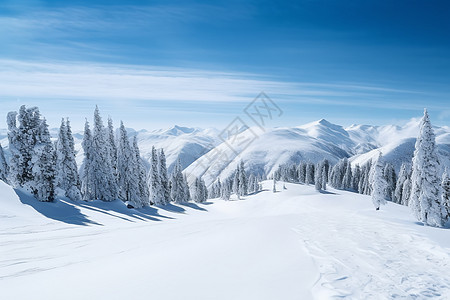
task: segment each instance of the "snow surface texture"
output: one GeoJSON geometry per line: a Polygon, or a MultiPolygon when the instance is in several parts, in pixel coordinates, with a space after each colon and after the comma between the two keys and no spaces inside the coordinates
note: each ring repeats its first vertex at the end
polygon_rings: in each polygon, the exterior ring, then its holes
{"type": "MultiPolygon", "coordinates": [[[[419,132],[419,120],[413,119],[402,127],[391,125],[383,126],[355,125],[345,128],[322,119],[318,121],[295,127],[287,127],[261,130],[253,127],[241,132],[230,140],[237,140],[257,137],[247,148],[245,144],[238,146],[232,142],[223,143],[219,137],[221,131],[214,129],[189,128],[177,126],[164,130],[156,130],[152,131],[128,129],[129,137],[137,135],[141,155],[146,161],[150,161],[152,146],[164,149],[166,155],[168,171],[171,172],[178,157],[186,174],[190,175],[191,179],[202,175],[208,186],[218,177],[224,179],[232,174],[241,160],[245,162],[246,171],[271,174],[281,164],[292,162],[309,161],[316,163],[325,158],[329,159],[331,163],[336,163],[340,158],[349,157],[352,164],[358,164],[362,165],[369,160],[376,159],[381,151],[386,162],[393,164],[397,174],[403,162],[411,163],[414,150],[415,140],[419,132]],[[217,153],[222,154],[222,158],[218,157],[217,153]]],[[[450,127],[434,127],[439,155],[442,165],[450,167],[450,127]]],[[[78,166],[82,165],[83,154],[81,147],[82,134],[74,134],[78,166]]],[[[6,130],[0,130],[0,142],[5,149],[5,154],[8,155],[6,130]]],[[[51,134],[57,137],[57,129],[52,129],[51,134]]]]}
{"type": "Polygon", "coordinates": [[[204,204],[171,205],[163,208],[154,207],[140,210],[126,209],[121,202],[104,203],[99,201],[74,203],[66,200],[59,200],[55,203],[41,203],[19,191],[20,199],[10,187],[0,182],[0,233],[1,237],[0,258],[0,290],[2,299],[256,299],[413,299],[450,299],[450,246],[449,229],[425,227],[417,223],[407,207],[389,203],[378,211],[374,210],[370,197],[331,189],[323,193],[316,192],[313,186],[297,185],[278,182],[277,193],[272,193],[272,180],[263,184],[264,191],[239,201],[213,200],[204,204]]]}

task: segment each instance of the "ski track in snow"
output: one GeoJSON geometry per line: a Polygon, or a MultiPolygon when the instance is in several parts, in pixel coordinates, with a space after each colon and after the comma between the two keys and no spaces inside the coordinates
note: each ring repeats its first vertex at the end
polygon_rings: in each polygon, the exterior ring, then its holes
{"type": "Polygon", "coordinates": [[[317,210],[302,216],[304,222],[293,230],[301,236],[308,252],[313,257],[320,272],[320,276],[315,285],[320,298],[373,299],[450,299],[450,281],[447,275],[449,271],[450,259],[448,252],[444,252],[441,248],[428,239],[409,232],[407,228],[402,228],[406,233],[400,234],[396,231],[392,232],[392,226],[398,225],[378,222],[356,214],[351,215],[345,222],[336,219],[336,215],[317,210]]]}

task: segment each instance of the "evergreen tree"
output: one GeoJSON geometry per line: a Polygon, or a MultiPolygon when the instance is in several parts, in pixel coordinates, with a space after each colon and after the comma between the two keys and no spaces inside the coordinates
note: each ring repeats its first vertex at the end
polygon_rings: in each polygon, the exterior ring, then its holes
{"type": "Polygon", "coordinates": [[[140,162],[136,160],[135,154],[130,144],[127,132],[124,126],[123,122],[120,123],[117,153],[117,162],[116,169],[117,173],[118,191],[119,198],[123,201],[128,201],[129,204],[135,208],[141,208],[144,204],[144,199],[141,199],[139,193],[139,175],[137,165],[140,162]]]}
{"type": "Polygon", "coordinates": [[[352,182],[353,176],[351,166],[352,165],[348,162],[347,162],[343,178],[341,188],[345,190],[350,190],[352,187],[352,182]]]}
{"type": "Polygon", "coordinates": [[[410,173],[409,168],[407,164],[403,163],[401,166],[394,193],[393,201],[399,204],[403,204],[403,188],[406,180],[410,178],[409,173],[410,173]]]}
{"type": "Polygon", "coordinates": [[[411,183],[412,183],[412,190],[409,205],[418,220],[429,226],[433,226],[442,227],[446,220],[447,216],[444,207],[441,202],[440,188],[440,180],[438,176],[439,166],[438,158],[436,152],[435,137],[426,108],[423,117],[420,123],[420,132],[415,145],[415,150],[413,159],[411,183]]]}
{"type": "Polygon", "coordinates": [[[157,152],[154,146],[152,148],[151,162],[149,174],[147,179],[147,183],[149,188],[149,192],[150,202],[153,204],[161,205],[160,204],[164,205],[165,203],[162,193],[160,176],[158,170],[158,157],[157,152]]]}
{"type": "Polygon", "coordinates": [[[92,174],[92,190],[94,194],[94,199],[106,201],[112,201],[116,199],[118,195],[118,190],[115,178],[114,177],[114,170],[111,161],[111,157],[109,144],[105,135],[106,131],[99,113],[98,107],[95,108],[94,115],[94,122],[91,149],[91,156],[92,168],[90,171],[92,174]]]}
{"type": "Polygon", "coordinates": [[[93,170],[92,151],[93,151],[92,144],[92,134],[90,128],[89,123],[86,119],[85,125],[82,146],[84,153],[83,163],[81,167],[80,173],[81,183],[81,189],[83,200],[88,200],[95,199],[95,195],[93,185],[94,178],[93,175],[96,170],[93,170]]]}
{"type": "Polygon", "coordinates": [[[160,180],[162,192],[162,199],[161,204],[169,204],[170,202],[170,195],[169,182],[166,164],[166,160],[165,155],[163,149],[161,149],[160,152],[158,162],[158,169],[160,177],[160,180]]]}
{"type": "Polygon", "coordinates": [[[307,164],[305,162],[301,162],[299,165],[298,170],[298,174],[299,182],[302,183],[306,183],[306,174],[307,164]]]}
{"type": "Polygon", "coordinates": [[[69,122],[62,119],[57,141],[56,144],[56,175],[55,184],[58,194],[65,196],[74,201],[78,201],[82,199],[80,188],[80,182],[77,165],[76,163],[74,145],[69,122]]]}
{"type": "Polygon", "coordinates": [[[30,184],[30,188],[35,197],[40,201],[47,202],[52,202],[55,198],[55,189],[54,185],[55,175],[55,154],[52,142],[51,142],[47,124],[44,118],[38,126],[38,133],[35,137],[35,144],[33,148],[33,153],[31,158],[32,170],[32,181],[28,182],[30,184]]]}
{"type": "Polygon", "coordinates": [[[8,165],[5,158],[3,149],[0,143],[0,180],[1,180],[6,183],[8,183],[9,169],[8,165]]]}
{"type": "Polygon", "coordinates": [[[21,144],[19,135],[19,131],[17,125],[17,112],[13,111],[8,113],[7,118],[8,131],[9,149],[10,155],[9,178],[10,184],[15,187],[20,187],[22,183],[21,175],[22,169],[21,161],[20,144],[21,144]]]}
{"type": "Polygon", "coordinates": [[[357,164],[355,167],[353,174],[352,182],[352,186],[351,189],[356,192],[359,192],[359,183],[361,179],[361,169],[359,165],[357,164]]]}
{"type": "Polygon", "coordinates": [[[385,166],[384,175],[387,183],[386,194],[386,199],[390,201],[394,201],[394,197],[397,179],[397,177],[394,168],[391,164],[387,163],[385,166]]]}
{"type": "MultiPolygon", "coordinates": [[[[186,175],[183,175],[183,179],[182,183],[183,183],[184,197],[184,202],[188,202],[192,200],[191,198],[190,189],[188,183],[188,181],[186,175]]],[[[180,169],[181,171],[181,166],[180,169]]]]}
{"type": "Polygon", "coordinates": [[[441,185],[442,189],[442,202],[445,208],[445,210],[447,217],[447,219],[450,213],[450,178],[448,173],[447,170],[443,173],[441,185]]]}
{"type": "Polygon", "coordinates": [[[373,167],[372,171],[370,175],[370,182],[372,186],[372,201],[376,209],[379,210],[380,206],[386,203],[385,195],[385,191],[387,187],[387,183],[384,174],[384,168],[385,166],[382,160],[381,152],[378,158],[373,167]]]}
{"type": "Polygon", "coordinates": [[[409,206],[409,202],[411,194],[412,185],[411,180],[409,177],[408,179],[406,179],[403,185],[402,199],[401,202],[402,205],[409,206]]]}
{"type": "Polygon", "coordinates": [[[322,190],[322,186],[323,186],[322,182],[323,178],[323,171],[322,166],[321,164],[317,164],[315,171],[315,189],[319,191],[322,190]]]}
{"type": "Polygon", "coordinates": [[[314,164],[310,163],[307,163],[306,168],[305,183],[308,184],[314,184],[314,177],[315,175],[314,164]]]}
{"type": "Polygon", "coordinates": [[[240,196],[244,196],[248,194],[248,183],[247,176],[245,172],[244,163],[242,160],[240,163],[240,167],[238,168],[239,176],[239,192],[240,196]]]}
{"type": "Polygon", "coordinates": [[[114,128],[112,119],[109,116],[108,120],[107,135],[107,141],[108,141],[107,145],[109,149],[110,159],[113,172],[114,178],[117,182],[118,178],[118,165],[117,167],[118,162],[117,153],[118,151],[115,139],[114,128]]]}
{"type": "Polygon", "coordinates": [[[145,168],[144,163],[140,155],[140,151],[138,145],[136,136],[134,136],[133,141],[133,146],[132,148],[134,156],[134,163],[135,169],[134,171],[136,175],[137,179],[138,191],[137,193],[141,203],[144,207],[150,205],[149,196],[149,192],[148,187],[146,181],[146,172],[145,168]]]}
{"type": "Polygon", "coordinates": [[[236,195],[239,200],[241,195],[240,192],[240,185],[239,178],[240,180],[240,175],[239,164],[235,172],[233,184],[233,191],[236,195]]]}
{"type": "Polygon", "coordinates": [[[176,203],[182,203],[188,201],[187,195],[188,191],[190,195],[189,189],[187,185],[187,182],[185,182],[185,178],[183,177],[181,164],[180,159],[178,159],[172,172],[171,181],[171,199],[176,203]]]}
{"type": "Polygon", "coordinates": [[[277,192],[276,187],[276,180],[277,179],[273,178],[273,193],[276,193],[277,192]]]}

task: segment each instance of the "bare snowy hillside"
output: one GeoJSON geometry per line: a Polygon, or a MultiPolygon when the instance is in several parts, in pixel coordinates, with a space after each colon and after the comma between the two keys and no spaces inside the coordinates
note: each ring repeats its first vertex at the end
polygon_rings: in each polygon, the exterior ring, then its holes
{"type": "Polygon", "coordinates": [[[2,299],[183,299],[327,299],[346,297],[350,299],[422,299],[426,298],[445,299],[450,298],[450,242],[448,229],[425,227],[417,223],[406,207],[390,203],[375,212],[370,197],[331,189],[323,193],[316,192],[313,186],[286,184],[287,190],[282,189],[283,182],[278,183],[278,193],[271,193],[271,182],[263,182],[264,191],[241,200],[227,201],[215,199],[203,204],[172,205],[138,210],[127,209],[121,201],[109,203],[97,201],[75,203],[67,200],[59,200],[54,203],[42,203],[19,191],[20,199],[10,187],[0,182],[0,233],[2,240],[0,251],[0,289],[2,299]]]}

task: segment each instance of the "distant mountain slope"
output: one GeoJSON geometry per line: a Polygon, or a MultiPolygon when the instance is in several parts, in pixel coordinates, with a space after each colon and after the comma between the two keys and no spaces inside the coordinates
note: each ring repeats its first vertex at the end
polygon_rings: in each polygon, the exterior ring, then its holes
{"type": "MultiPolygon", "coordinates": [[[[361,165],[374,158],[381,151],[387,160],[393,164],[397,171],[403,162],[410,162],[414,151],[415,139],[419,131],[419,119],[413,119],[403,126],[388,125],[384,126],[354,125],[345,128],[323,119],[300,126],[266,129],[262,132],[257,128],[243,128],[225,144],[219,137],[220,131],[212,128],[205,129],[176,126],[170,128],[151,131],[128,129],[129,137],[137,135],[142,157],[147,161],[150,159],[152,146],[165,151],[169,172],[173,168],[174,164],[179,156],[186,174],[196,176],[203,176],[208,185],[218,177],[223,179],[231,175],[239,162],[243,159],[247,171],[269,174],[281,164],[292,162],[306,161],[317,162],[325,158],[329,159],[332,164],[341,158],[348,157],[352,163],[361,165]],[[238,139],[246,140],[255,138],[255,132],[257,137],[248,147],[246,143],[240,146],[229,147],[233,140],[238,139]]],[[[434,127],[439,153],[443,167],[450,166],[450,127],[434,127]]],[[[80,167],[83,159],[83,152],[81,146],[82,132],[75,132],[74,136],[77,150],[77,161],[80,167]]],[[[0,128],[0,142],[8,154],[7,130],[0,128]]],[[[51,129],[52,136],[56,138],[58,129],[51,129]]]]}

